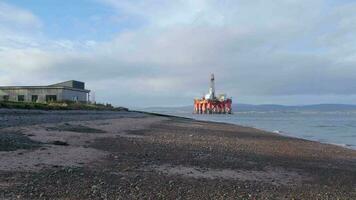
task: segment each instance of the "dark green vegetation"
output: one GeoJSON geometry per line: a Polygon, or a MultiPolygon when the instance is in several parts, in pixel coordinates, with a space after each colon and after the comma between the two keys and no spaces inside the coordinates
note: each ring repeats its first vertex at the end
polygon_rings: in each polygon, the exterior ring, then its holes
{"type": "Polygon", "coordinates": [[[41,146],[41,143],[30,139],[26,136],[20,133],[16,132],[6,132],[0,134],[0,151],[14,151],[20,149],[31,149],[36,148],[41,146]]]}
{"type": "Polygon", "coordinates": [[[51,128],[50,129],[50,130],[61,131],[66,131],[82,133],[105,133],[107,132],[99,129],[96,129],[81,125],[74,125],[66,123],[62,125],[61,125],[51,128]]]}
{"type": "Polygon", "coordinates": [[[92,104],[77,102],[72,102],[68,101],[62,102],[40,103],[26,102],[16,102],[4,101],[0,101],[0,108],[17,109],[27,109],[48,110],[99,110],[120,111],[124,111],[122,110],[128,111],[128,109],[127,108],[119,107],[114,107],[110,104],[92,104]]]}

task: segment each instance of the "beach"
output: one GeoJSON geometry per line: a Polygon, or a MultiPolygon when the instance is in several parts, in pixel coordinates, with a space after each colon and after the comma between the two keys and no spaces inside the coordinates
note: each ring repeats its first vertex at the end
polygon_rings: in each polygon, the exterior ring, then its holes
{"type": "Polygon", "coordinates": [[[36,111],[0,109],[0,199],[7,199],[356,199],[356,151],[338,146],[289,137],[253,128],[223,123],[200,121],[186,118],[138,112],[90,111],[36,111]]]}

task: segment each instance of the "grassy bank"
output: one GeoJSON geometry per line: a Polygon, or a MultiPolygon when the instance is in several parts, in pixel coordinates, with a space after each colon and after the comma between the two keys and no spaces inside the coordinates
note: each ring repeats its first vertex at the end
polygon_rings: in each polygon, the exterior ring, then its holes
{"type": "Polygon", "coordinates": [[[117,111],[128,110],[127,108],[121,107],[114,107],[110,104],[92,104],[77,102],[72,102],[68,101],[64,102],[39,103],[27,102],[18,102],[4,101],[0,101],[0,108],[15,109],[28,109],[33,110],[31,109],[44,110],[100,110],[117,111]]]}

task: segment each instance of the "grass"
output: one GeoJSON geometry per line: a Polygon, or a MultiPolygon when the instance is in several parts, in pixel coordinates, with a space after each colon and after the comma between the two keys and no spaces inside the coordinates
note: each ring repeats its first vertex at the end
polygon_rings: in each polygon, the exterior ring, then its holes
{"type": "Polygon", "coordinates": [[[64,102],[55,102],[43,103],[23,102],[1,101],[0,102],[0,108],[16,109],[43,110],[98,110],[103,111],[101,110],[114,111],[124,111],[122,110],[128,111],[128,109],[127,108],[119,107],[114,107],[110,104],[92,104],[77,102],[66,101],[64,102]]]}

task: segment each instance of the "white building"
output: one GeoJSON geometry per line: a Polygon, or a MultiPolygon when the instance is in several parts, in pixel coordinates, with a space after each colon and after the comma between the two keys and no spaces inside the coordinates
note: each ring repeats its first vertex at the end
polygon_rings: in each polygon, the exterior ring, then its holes
{"type": "Polygon", "coordinates": [[[78,81],[73,80],[51,85],[45,86],[4,86],[0,87],[0,101],[6,101],[29,102],[40,102],[61,101],[67,101],[65,100],[74,101],[86,102],[89,100],[89,96],[90,90],[85,89],[85,83],[78,81]]]}

